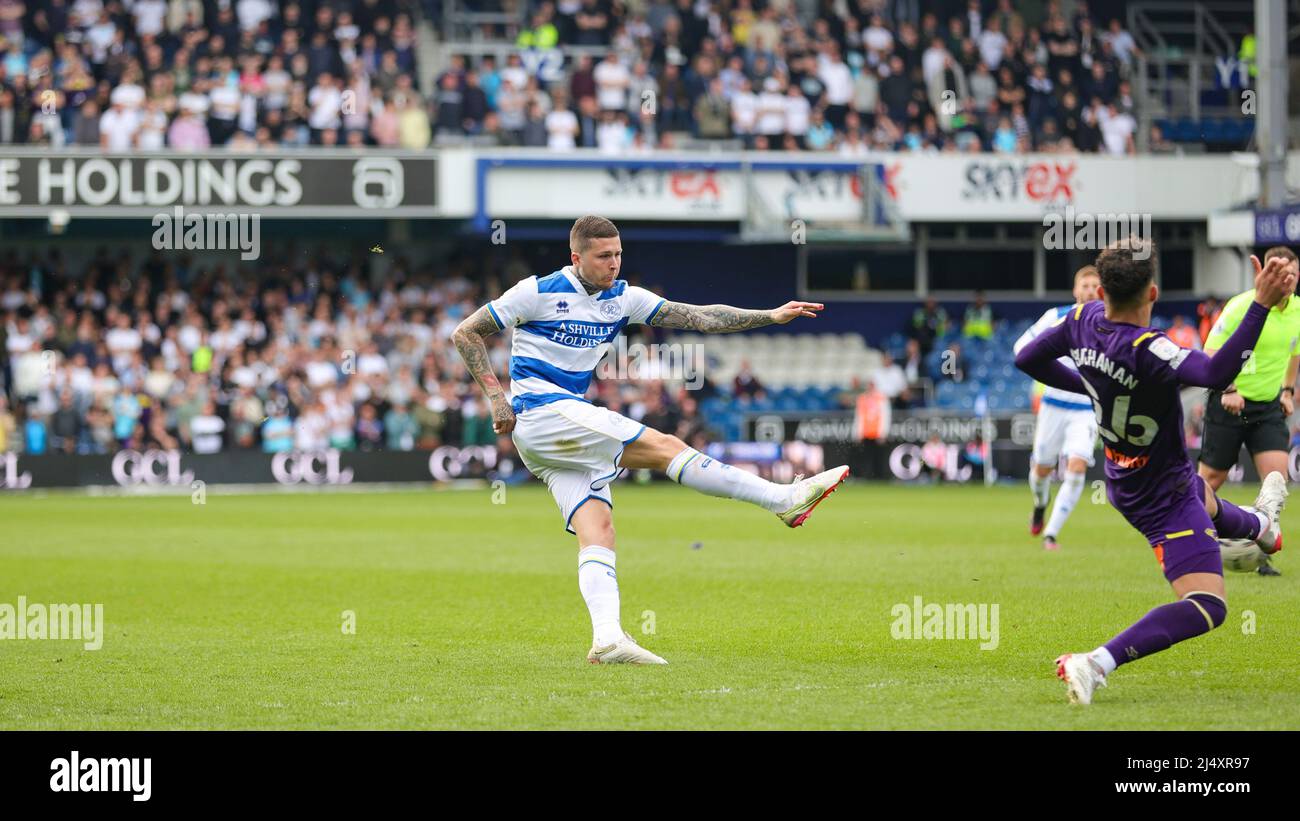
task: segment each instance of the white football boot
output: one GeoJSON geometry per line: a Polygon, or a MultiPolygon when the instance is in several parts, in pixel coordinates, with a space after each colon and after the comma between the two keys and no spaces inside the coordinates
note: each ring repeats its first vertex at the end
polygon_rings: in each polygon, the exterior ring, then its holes
{"type": "Polygon", "coordinates": [[[842,483],[849,473],[849,467],[842,465],[804,479],[796,479],[791,488],[792,506],[777,515],[788,527],[797,528],[809,517],[816,506],[842,483]]]}
{"type": "Polygon", "coordinates": [[[1057,669],[1057,676],[1067,684],[1067,695],[1070,702],[1089,706],[1094,690],[1099,686],[1106,687],[1106,677],[1100,668],[1092,662],[1086,654],[1064,654],[1056,659],[1057,669]]]}
{"type": "Polygon", "coordinates": [[[637,644],[630,634],[624,632],[624,638],[615,643],[600,648],[594,643],[587,657],[588,661],[593,664],[652,664],[667,665],[667,661],[642,647],[637,644]]]}
{"type": "Polygon", "coordinates": [[[1286,480],[1280,472],[1274,471],[1265,477],[1253,507],[1268,517],[1270,526],[1261,532],[1256,542],[1266,554],[1273,554],[1282,548],[1282,534],[1280,526],[1280,515],[1289,492],[1286,480]]]}

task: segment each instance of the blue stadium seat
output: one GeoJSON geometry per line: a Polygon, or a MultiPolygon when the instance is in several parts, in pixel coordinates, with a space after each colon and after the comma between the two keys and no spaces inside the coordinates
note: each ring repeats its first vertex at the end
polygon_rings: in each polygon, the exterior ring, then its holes
{"type": "Polygon", "coordinates": [[[1212,143],[1221,143],[1227,140],[1228,131],[1226,125],[1221,119],[1215,118],[1204,118],[1200,124],[1200,136],[1205,142],[1212,143]]]}

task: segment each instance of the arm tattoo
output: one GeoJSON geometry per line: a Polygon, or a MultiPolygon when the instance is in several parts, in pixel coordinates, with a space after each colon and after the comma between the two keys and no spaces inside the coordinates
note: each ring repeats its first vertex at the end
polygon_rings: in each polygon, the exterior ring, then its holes
{"type": "Polygon", "coordinates": [[[742,309],[720,304],[703,306],[667,301],[650,324],[661,327],[687,329],[708,333],[721,333],[739,331],[766,326],[774,323],[769,311],[742,309]]]}
{"type": "Polygon", "coordinates": [[[493,401],[498,395],[503,395],[504,391],[492,368],[483,338],[498,332],[498,326],[485,305],[463,321],[452,334],[452,340],[465,362],[470,373],[488,398],[493,401]]]}

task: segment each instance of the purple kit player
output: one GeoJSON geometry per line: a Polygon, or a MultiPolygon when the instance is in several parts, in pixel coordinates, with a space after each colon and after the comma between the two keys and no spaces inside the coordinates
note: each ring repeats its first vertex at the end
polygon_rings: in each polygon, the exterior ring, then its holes
{"type": "Polygon", "coordinates": [[[1118,665],[1155,653],[1221,625],[1227,613],[1219,538],[1254,538],[1266,552],[1274,552],[1282,544],[1278,518],[1287,493],[1285,479],[1276,471],[1265,478],[1254,508],[1243,508],[1217,498],[1200,479],[1184,445],[1180,388],[1186,385],[1222,389],[1235,378],[1257,340],[1271,307],[1293,293],[1296,281],[1276,259],[1263,268],[1256,258],[1255,300],[1236,331],[1213,356],[1182,348],[1149,324],[1158,289],[1154,283],[1155,253],[1152,243],[1130,237],[1110,245],[1096,260],[1103,301],[1080,305],[1022,349],[1016,358],[1017,367],[1047,385],[1090,396],[1104,442],[1108,500],[1148,540],[1179,601],[1159,606],[1092,653],[1063,655],[1057,659],[1057,674],[1067,685],[1070,702],[1089,704],[1094,691],[1118,665]],[[1069,355],[1078,368],[1077,374],[1056,360],[1069,355]]]}

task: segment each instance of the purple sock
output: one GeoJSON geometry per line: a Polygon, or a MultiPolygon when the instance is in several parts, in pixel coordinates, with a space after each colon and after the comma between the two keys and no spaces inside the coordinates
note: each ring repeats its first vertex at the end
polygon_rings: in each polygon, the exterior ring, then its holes
{"type": "Polygon", "coordinates": [[[1226,607],[1220,599],[1206,594],[1196,593],[1185,599],[1160,606],[1148,612],[1144,617],[1104,645],[1118,665],[1167,649],[1175,643],[1204,634],[1221,622],[1226,614],[1226,607]]]}
{"type": "Polygon", "coordinates": [[[1254,539],[1258,537],[1261,529],[1259,519],[1254,512],[1243,509],[1223,499],[1218,499],[1218,514],[1212,519],[1218,534],[1221,538],[1239,538],[1254,539]]]}

